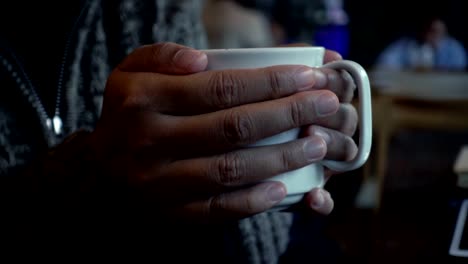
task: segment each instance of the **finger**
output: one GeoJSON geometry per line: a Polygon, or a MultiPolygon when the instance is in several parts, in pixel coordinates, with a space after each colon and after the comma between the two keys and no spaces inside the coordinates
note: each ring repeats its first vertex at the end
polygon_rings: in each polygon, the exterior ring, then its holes
{"type": "Polygon", "coordinates": [[[194,75],[180,76],[176,79],[170,76],[160,74],[151,76],[140,74],[133,77],[139,80],[139,94],[144,94],[145,99],[148,103],[157,104],[159,111],[170,114],[182,115],[187,114],[200,114],[229,108],[245,104],[281,98],[301,91],[324,90],[330,90],[336,94],[340,102],[351,102],[356,86],[349,74],[345,71],[338,71],[326,68],[320,69],[314,69],[304,66],[290,66],[278,66],[256,69],[214,71],[202,72],[194,75]]]}
{"type": "Polygon", "coordinates": [[[334,202],[329,192],[323,189],[319,188],[314,188],[313,190],[306,194],[304,199],[306,204],[308,205],[308,207],[314,210],[318,213],[325,215],[327,215],[331,213],[334,207],[334,202]]]}
{"type": "Polygon", "coordinates": [[[169,195],[183,196],[187,195],[191,196],[195,194],[216,194],[239,187],[254,184],[282,173],[300,168],[317,161],[322,160],[326,152],[326,146],[324,140],[318,137],[311,137],[297,140],[282,144],[243,149],[210,157],[180,160],[173,162],[161,170],[159,166],[155,166],[153,173],[160,176],[154,181],[147,184],[153,184],[156,188],[159,186],[168,186],[175,185],[172,187],[168,187],[169,195]]]}
{"type": "Polygon", "coordinates": [[[132,72],[148,72],[172,74],[185,74],[199,72],[205,70],[208,62],[206,54],[194,49],[173,43],[166,42],[149,45],[145,45],[138,48],[128,55],[118,67],[118,70],[132,72]]]}
{"type": "Polygon", "coordinates": [[[295,128],[315,123],[316,121],[335,114],[339,108],[338,100],[334,94],[326,90],[298,93],[288,97],[260,103],[246,105],[222,111],[195,116],[185,117],[171,117],[163,120],[163,129],[160,122],[152,122],[151,117],[146,123],[149,127],[153,124],[158,126],[148,130],[148,137],[160,142],[166,141],[172,144],[176,141],[186,149],[198,149],[214,151],[225,151],[233,148],[246,146],[264,138],[295,128]],[[170,133],[151,133],[151,131],[162,131],[170,131],[170,133]]]}
{"type": "Polygon", "coordinates": [[[353,139],[349,136],[339,132],[338,131],[317,126],[311,126],[308,130],[309,135],[319,137],[324,139],[327,145],[327,152],[325,158],[333,160],[343,160],[348,161],[353,159],[356,155],[359,149],[353,139]]]}
{"type": "Polygon", "coordinates": [[[146,78],[155,80],[155,84],[148,84],[142,87],[148,97],[157,99],[160,111],[171,114],[205,113],[229,108],[245,104],[281,98],[301,91],[315,89],[323,89],[326,85],[327,78],[322,71],[313,69],[309,67],[296,65],[285,65],[254,69],[245,69],[202,72],[194,75],[176,77],[160,75],[156,78],[146,78]]]}
{"type": "MultiPolygon", "coordinates": [[[[321,118],[315,121],[314,125],[318,125],[324,127],[336,130],[345,134],[349,136],[353,136],[356,132],[358,121],[358,114],[356,109],[353,105],[349,104],[340,104],[337,112],[333,115],[327,117],[321,118]]],[[[308,136],[306,128],[305,132],[305,136],[308,136]]]]}
{"type": "MultiPolygon", "coordinates": [[[[327,79],[322,89],[326,89],[331,91],[335,93],[339,98],[340,102],[347,103],[351,102],[355,93],[356,85],[353,79],[350,74],[346,71],[342,70],[338,71],[333,69],[327,68],[322,68],[321,70],[325,75],[327,79]]],[[[317,89],[315,86],[313,89],[317,89]]]]}
{"type": "Polygon", "coordinates": [[[176,210],[176,214],[181,217],[189,217],[199,222],[216,222],[226,220],[241,219],[264,211],[269,209],[284,199],[286,195],[286,188],[281,182],[265,182],[248,188],[237,190],[232,192],[224,193],[206,200],[202,200],[186,204],[176,210]]]}
{"type": "Polygon", "coordinates": [[[338,52],[331,50],[328,49],[325,51],[323,63],[325,64],[330,62],[343,59],[341,55],[338,52]]]}
{"type": "MultiPolygon", "coordinates": [[[[186,90],[190,94],[183,94],[184,90],[169,90],[167,96],[178,98],[187,98],[195,104],[184,104],[189,112],[193,109],[204,109],[199,107],[207,105],[210,110],[214,108],[219,110],[220,106],[225,108],[241,104],[277,98],[283,96],[291,94],[292,92],[310,88],[315,85],[314,89],[319,89],[326,85],[326,77],[319,71],[314,71],[307,67],[294,65],[295,69],[290,69],[289,72],[272,72],[266,71],[268,78],[259,80],[268,86],[263,85],[267,90],[258,89],[259,87],[254,80],[252,84],[257,88],[253,89],[233,74],[225,73],[225,71],[220,71],[207,82],[213,85],[202,84],[198,87],[206,87],[213,92],[212,95],[196,88],[186,90]],[[199,96],[191,96],[190,92],[198,93],[199,96]],[[203,102],[206,100],[211,100],[206,103],[203,102]],[[243,97],[246,99],[239,98],[239,96],[243,97]]],[[[187,47],[173,43],[157,43],[159,44],[146,45],[138,48],[129,55],[118,67],[121,71],[138,72],[150,72],[172,74],[185,74],[203,71],[207,65],[207,57],[203,52],[187,47]]],[[[335,52],[326,50],[324,61],[336,60],[340,58],[339,54],[335,52]]],[[[166,102],[173,102],[172,98],[167,98],[166,102]]],[[[251,75],[260,76],[265,76],[255,73],[251,73],[251,75]]],[[[192,81],[189,81],[189,87],[192,87],[192,81]]],[[[244,74],[238,72],[239,76],[244,74]]]]}

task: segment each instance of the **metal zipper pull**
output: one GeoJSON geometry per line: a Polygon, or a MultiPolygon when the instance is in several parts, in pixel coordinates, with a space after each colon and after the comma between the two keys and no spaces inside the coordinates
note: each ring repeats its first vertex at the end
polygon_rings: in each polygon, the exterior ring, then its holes
{"type": "Polygon", "coordinates": [[[47,117],[46,123],[47,127],[54,132],[55,135],[57,136],[62,134],[63,124],[61,118],[57,115],[55,115],[52,119],[48,118],[47,117]]]}

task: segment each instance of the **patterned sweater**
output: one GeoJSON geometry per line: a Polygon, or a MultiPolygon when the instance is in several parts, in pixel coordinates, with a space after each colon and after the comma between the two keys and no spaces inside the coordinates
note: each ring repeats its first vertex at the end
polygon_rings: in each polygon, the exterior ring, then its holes
{"type": "MultiPolygon", "coordinates": [[[[170,41],[197,48],[206,48],[203,28],[199,18],[203,4],[203,0],[154,0],[150,1],[132,0],[90,0],[85,2],[68,41],[61,67],[61,79],[57,88],[59,94],[55,118],[48,116],[30,78],[13,53],[3,46],[0,50],[0,177],[21,177],[20,172],[22,168],[30,165],[37,155],[45,153],[52,147],[60,146],[66,137],[79,129],[92,130],[99,116],[106,79],[112,69],[127,54],[140,45],[155,42],[170,41]]],[[[246,263],[278,263],[280,255],[285,252],[288,244],[288,234],[292,221],[291,215],[286,213],[264,213],[240,221],[223,231],[227,239],[224,241],[225,255],[246,263]]],[[[43,168],[37,172],[47,176],[47,168],[43,168]]]]}

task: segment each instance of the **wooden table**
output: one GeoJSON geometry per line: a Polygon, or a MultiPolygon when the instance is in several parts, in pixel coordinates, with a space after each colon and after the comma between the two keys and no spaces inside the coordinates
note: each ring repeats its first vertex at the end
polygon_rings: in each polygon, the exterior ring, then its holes
{"type": "MultiPolygon", "coordinates": [[[[405,71],[401,72],[393,71],[369,71],[373,96],[373,129],[376,141],[375,147],[376,152],[371,155],[376,170],[369,173],[377,178],[377,200],[376,210],[380,207],[387,165],[389,146],[392,136],[401,129],[424,129],[448,131],[461,130],[468,131],[468,72],[417,72],[405,71]]],[[[370,166],[369,162],[366,166],[370,166]]]]}

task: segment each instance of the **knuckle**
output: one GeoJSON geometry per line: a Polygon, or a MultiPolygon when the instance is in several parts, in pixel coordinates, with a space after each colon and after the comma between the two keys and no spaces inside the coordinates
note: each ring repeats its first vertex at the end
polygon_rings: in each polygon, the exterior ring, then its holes
{"type": "Polygon", "coordinates": [[[351,101],[354,95],[354,93],[357,88],[357,86],[355,82],[350,73],[344,70],[341,73],[341,75],[343,79],[345,84],[344,87],[344,97],[346,101],[351,101]]]}
{"type": "Polygon", "coordinates": [[[251,213],[258,211],[258,203],[255,198],[255,194],[253,190],[248,190],[246,194],[246,196],[243,203],[243,207],[246,212],[251,213]]]}
{"type": "Polygon", "coordinates": [[[122,110],[127,111],[135,109],[135,110],[139,108],[140,106],[139,100],[136,98],[132,96],[130,96],[123,99],[123,100],[121,108],[122,110]]]}
{"type": "Polygon", "coordinates": [[[343,77],[347,84],[347,88],[352,91],[354,91],[357,87],[356,83],[353,78],[351,74],[347,71],[344,71],[343,69],[342,75],[343,73],[343,77]]]}
{"type": "Polygon", "coordinates": [[[234,105],[238,102],[239,90],[245,89],[243,82],[236,78],[232,72],[228,71],[216,71],[211,77],[209,81],[209,86],[211,90],[210,96],[211,94],[213,97],[213,103],[216,107],[220,109],[224,109],[234,105]]]}
{"type": "Polygon", "coordinates": [[[242,159],[239,155],[234,153],[226,154],[221,156],[218,160],[217,167],[217,173],[215,173],[215,180],[218,185],[225,187],[238,186],[241,182],[243,173],[245,170],[245,166],[242,159]]]}
{"type": "Polygon", "coordinates": [[[350,118],[349,118],[351,121],[349,132],[349,135],[353,135],[356,132],[359,119],[357,111],[353,106],[350,106],[350,118]]]}
{"type": "Polygon", "coordinates": [[[228,211],[232,214],[233,212],[235,216],[235,213],[233,210],[239,209],[239,206],[236,206],[237,203],[240,207],[243,213],[241,214],[250,214],[258,212],[264,208],[259,208],[257,200],[255,194],[252,190],[247,190],[245,194],[235,197],[230,197],[224,194],[217,195],[209,198],[204,211],[205,218],[217,219],[222,218],[227,216],[226,213],[228,211]],[[236,200],[235,204],[232,203],[234,199],[236,200]]]}
{"type": "Polygon", "coordinates": [[[356,108],[350,104],[344,104],[340,107],[342,110],[342,120],[343,120],[341,129],[340,130],[347,135],[351,135],[350,136],[354,134],[357,128],[358,120],[358,114],[356,108]]]}
{"type": "Polygon", "coordinates": [[[306,112],[304,102],[296,100],[291,100],[287,108],[289,118],[292,126],[295,127],[299,126],[305,123],[304,117],[305,118],[303,113],[306,112]]]}
{"type": "Polygon", "coordinates": [[[271,97],[273,98],[277,98],[281,97],[282,93],[281,91],[283,86],[283,82],[284,76],[280,72],[271,70],[267,70],[267,74],[270,86],[271,97]]]}
{"type": "Polygon", "coordinates": [[[351,137],[336,131],[332,133],[331,134],[332,142],[334,142],[329,150],[330,150],[331,153],[329,153],[333,159],[341,160],[345,161],[352,160],[357,152],[357,148],[356,144],[352,138],[351,137]]]}
{"type": "Polygon", "coordinates": [[[344,160],[351,160],[356,156],[358,147],[357,148],[356,144],[352,138],[348,136],[346,136],[344,140],[344,147],[345,151],[344,156],[344,160]]]}
{"type": "Polygon", "coordinates": [[[246,113],[241,111],[237,111],[231,110],[226,115],[224,119],[224,137],[227,142],[232,145],[240,145],[248,143],[252,139],[254,135],[254,124],[250,116],[246,113]]]}
{"type": "Polygon", "coordinates": [[[117,92],[119,98],[120,96],[122,103],[122,108],[125,109],[134,109],[143,108],[146,103],[145,102],[145,97],[139,96],[140,85],[138,81],[136,80],[130,80],[126,85],[125,87],[122,87],[118,93],[117,92]]]}
{"type": "Polygon", "coordinates": [[[226,202],[222,195],[217,195],[219,196],[213,196],[209,198],[207,205],[208,205],[206,210],[205,211],[205,215],[209,217],[213,217],[225,210],[227,206],[226,203],[226,202]]]}
{"type": "Polygon", "coordinates": [[[300,159],[295,158],[295,157],[294,153],[293,153],[287,149],[282,149],[279,155],[280,169],[280,170],[285,171],[286,171],[297,168],[298,164],[296,163],[298,163],[300,159]]]}

